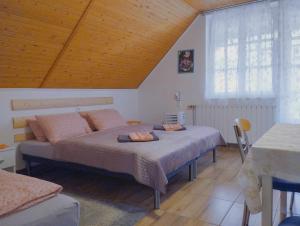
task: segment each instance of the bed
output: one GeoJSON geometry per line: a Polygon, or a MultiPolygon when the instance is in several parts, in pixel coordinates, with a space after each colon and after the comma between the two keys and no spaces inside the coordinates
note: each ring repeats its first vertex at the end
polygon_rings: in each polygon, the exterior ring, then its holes
{"type": "Polygon", "coordinates": [[[0,226],[54,226],[58,225],[63,226],[79,226],[80,212],[79,203],[72,198],[61,194],[62,188],[60,185],[50,182],[27,176],[8,172],[0,169],[0,226]]]}
{"type": "Polygon", "coordinates": [[[113,128],[74,138],[65,139],[53,145],[46,142],[29,141],[23,142],[19,145],[19,149],[23,155],[23,159],[27,162],[27,168],[29,173],[32,162],[54,161],[65,163],[72,163],[105,170],[116,173],[120,173],[133,176],[136,181],[150,187],[154,190],[154,207],[159,209],[160,203],[160,194],[165,193],[169,178],[173,176],[185,166],[189,166],[189,179],[192,180],[196,177],[197,160],[201,155],[209,151],[213,151],[214,161],[216,147],[225,144],[222,136],[218,130],[209,127],[193,126],[189,126],[186,130],[173,132],[161,131],[154,130],[155,134],[159,137],[159,141],[138,143],[118,143],[117,136],[121,134],[127,134],[131,132],[142,131],[151,131],[154,125],[136,125],[134,126],[124,126],[113,128]]]}
{"type": "Polygon", "coordinates": [[[11,214],[0,219],[0,226],[58,226],[79,226],[79,216],[80,208],[78,202],[72,198],[62,194],[56,196],[43,202],[29,208],[16,213],[11,214]]]}

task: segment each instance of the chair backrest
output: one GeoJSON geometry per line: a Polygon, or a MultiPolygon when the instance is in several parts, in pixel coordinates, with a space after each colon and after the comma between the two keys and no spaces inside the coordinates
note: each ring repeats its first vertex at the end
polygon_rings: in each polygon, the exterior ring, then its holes
{"type": "Polygon", "coordinates": [[[242,118],[236,118],[234,124],[234,129],[241,156],[242,162],[244,162],[246,156],[250,148],[250,145],[249,140],[247,134],[251,129],[251,124],[249,120],[242,118]]]}

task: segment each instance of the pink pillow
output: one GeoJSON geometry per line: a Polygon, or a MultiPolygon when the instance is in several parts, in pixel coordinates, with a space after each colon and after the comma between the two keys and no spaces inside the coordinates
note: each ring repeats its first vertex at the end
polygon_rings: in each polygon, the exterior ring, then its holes
{"type": "Polygon", "coordinates": [[[97,131],[97,130],[92,122],[88,116],[88,113],[86,112],[82,112],[78,113],[80,114],[82,118],[84,118],[87,122],[89,126],[92,130],[93,131],[97,131]]]}
{"type": "Polygon", "coordinates": [[[38,141],[45,142],[47,141],[47,138],[38,122],[36,119],[30,119],[28,120],[27,121],[27,122],[33,133],[35,137],[38,141]]]}
{"type": "Polygon", "coordinates": [[[105,109],[101,110],[91,111],[87,113],[90,120],[93,124],[97,130],[101,130],[111,128],[127,125],[126,120],[121,116],[119,112],[113,109],[105,109]]]}
{"type": "Polygon", "coordinates": [[[67,113],[63,114],[49,115],[44,115],[36,116],[38,122],[41,127],[47,138],[51,143],[55,143],[61,140],[69,138],[87,134],[92,132],[90,127],[88,125],[87,121],[80,116],[79,113],[67,113]]]}

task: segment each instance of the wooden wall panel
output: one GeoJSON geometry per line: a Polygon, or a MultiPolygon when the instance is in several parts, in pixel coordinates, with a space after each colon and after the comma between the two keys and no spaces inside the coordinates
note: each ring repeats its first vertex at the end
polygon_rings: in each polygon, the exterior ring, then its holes
{"type": "Polygon", "coordinates": [[[15,117],[11,120],[13,120],[13,128],[16,129],[28,127],[27,119],[28,120],[34,120],[35,118],[35,116],[26,116],[22,117],[15,117]]]}
{"type": "Polygon", "coordinates": [[[27,132],[25,133],[15,134],[14,137],[14,142],[16,143],[28,140],[32,140],[35,139],[34,134],[31,132],[27,132]]]}
{"type": "Polygon", "coordinates": [[[39,87],[45,75],[49,69],[81,15],[89,0],[6,0],[0,0],[0,88],[25,87],[39,87]]]}
{"type": "Polygon", "coordinates": [[[86,97],[84,98],[70,98],[48,99],[20,99],[12,100],[11,102],[12,106],[12,110],[16,111],[17,110],[27,110],[38,109],[57,108],[76,107],[85,106],[104,105],[108,105],[113,104],[113,97],[86,97]]]}
{"type": "Polygon", "coordinates": [[[185,1],[200,12],[223,7],[226,6],[234,5],[253,1],[254,0],[183,0],[185,1]]]}

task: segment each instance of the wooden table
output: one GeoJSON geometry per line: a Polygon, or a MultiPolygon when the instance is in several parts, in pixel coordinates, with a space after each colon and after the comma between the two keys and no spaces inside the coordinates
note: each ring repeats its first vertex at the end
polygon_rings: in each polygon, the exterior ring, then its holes
{"type": "Polygon", "coordinates": [[[273,200],[272,177],[282,178],[283,179],[296,182],[300,182],[300,125],[284,124],[276,124],[267,132],[253,145],[249,154],[248,155],[240,173],[240,184],[246,183],[243,189],[247,191],[245,194],[247,204],[251,212],[258,212],[262,210],[262,226],[272,226],[272,204],[273,200]],[[257,182],[252,175],[256,175],[257,177],[262,179],[262,203],[257,203],[260,199],[259,192],[256,192],[255,185],[257,182]],[[252,195],[256,193],[256,197],[252,195]],[[252,188],[253,193],[250,192],[252,188]]]}

